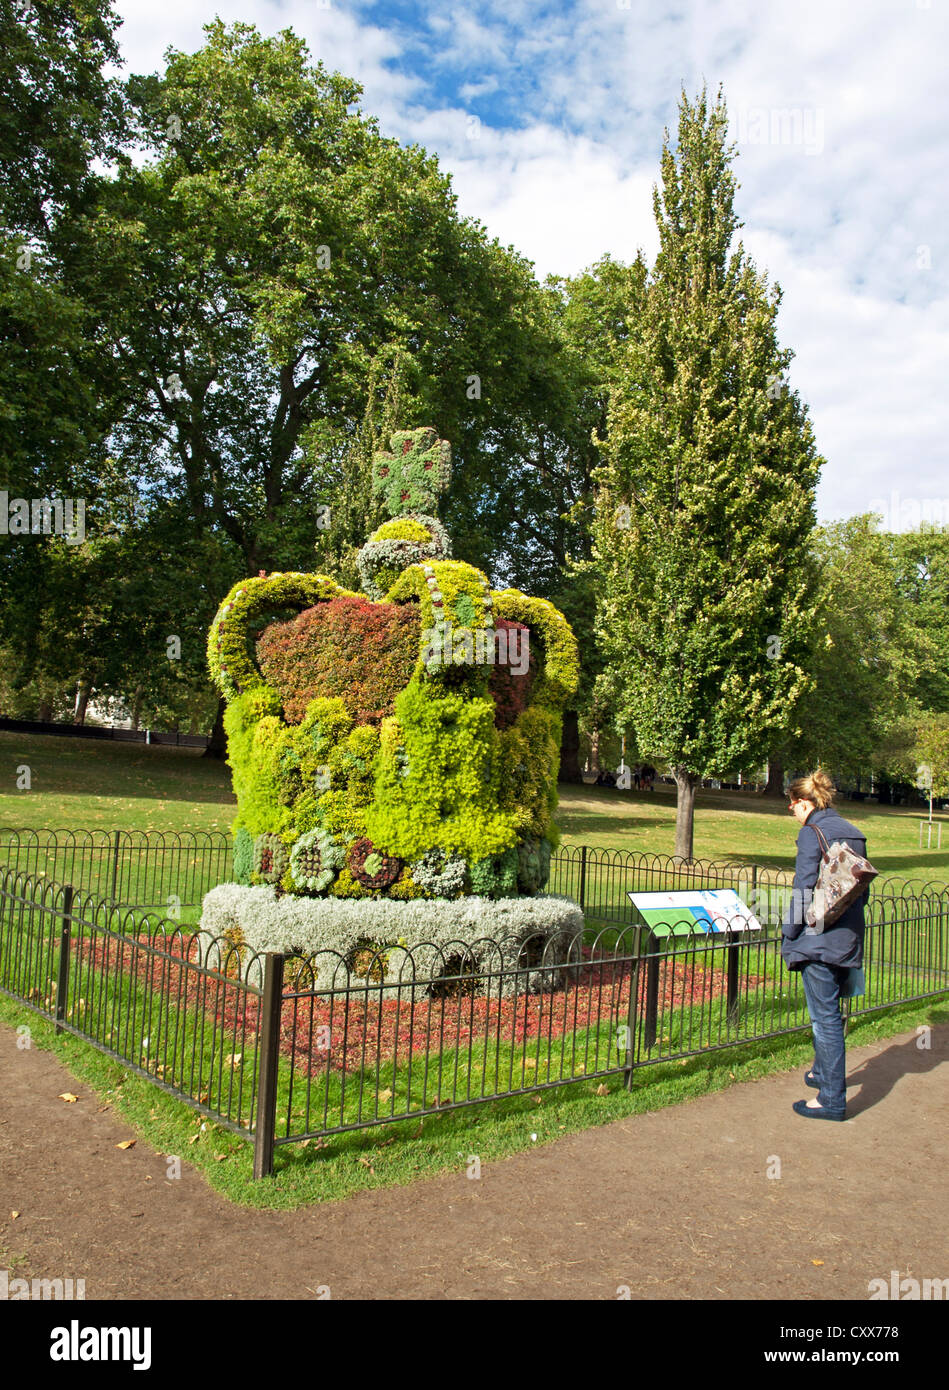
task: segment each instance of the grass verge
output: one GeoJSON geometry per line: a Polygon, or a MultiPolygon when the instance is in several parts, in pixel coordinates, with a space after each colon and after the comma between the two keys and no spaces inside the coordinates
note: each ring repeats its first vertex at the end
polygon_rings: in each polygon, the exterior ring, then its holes
{"type": "MultiPolygon", "coordinates": [[[[731,1049],[638,1069],[631,1092],[624,1090],[621,1075],[597,1082],[581,1081],[556,1089],[337,1136],[278,1148],[274,1176],[256,1184],[252,1179],[252,1146],[231,1132],[204,1120],[187,1106],[70,1034],[55,1035],[53,1024],[6,996],[0,996],[0,1020],[12,1027],[28,1022],[33,1043],[57,1056],[80,1084],[89,1088],[161,1156],[177,1156],[203,1175],[210,1187],[235,1204],[271,1209],[292,1209],[317,1202],[341,1200],[361,1190],[404,1185],[448,1171],[461,1171],[475,1154],[483,1165],[561,1137],[628,1116],[674,1105],[729,1086],[807,1064],[813,1056],[808,1034],[745,1044],[731,1049]]],[[[848,1040],[851,1047],[894,1036],[920,1025],[949,1022],[949,1001],[939,999],[890,1008],[852,1023],[848,1040]]]]}

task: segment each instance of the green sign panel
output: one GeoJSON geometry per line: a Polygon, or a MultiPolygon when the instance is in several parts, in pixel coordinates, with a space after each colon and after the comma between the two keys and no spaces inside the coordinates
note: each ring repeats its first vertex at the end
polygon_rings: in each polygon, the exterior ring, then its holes
{"type": "Polygon", "coordinates": [[[662,936],[749,930],[761,930],[761,925],[735,891],[730,889],[692,890],[675,892],[627,893],[629,900],[637,910],[639,917],[658,938],[662,936]]]}

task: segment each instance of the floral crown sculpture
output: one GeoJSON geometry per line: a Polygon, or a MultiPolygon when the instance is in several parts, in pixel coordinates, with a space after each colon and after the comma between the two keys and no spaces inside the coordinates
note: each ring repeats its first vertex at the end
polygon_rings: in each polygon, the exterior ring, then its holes
{"type": "Polygon", "coordinates": [[[578,645],[563,615],[551,604],[510,589],[494,593],[482,571],[450,558],[450,540],[434,512],[450,477],[450,446],[427,427],[392,434],[391,450],[373,458],[373,491],[391,514],[358,553],[363,596],[320,574],[278,573],[242,581],[229,592],[209,631],[209,664],[214,681],[228,702],[225,721],[238,813],[233,827],[235,879],[243,883],[273,884],[282,892],[308,896],[417,898],[508,897],[539,892],[548,880],[563,706],[578,682],[578,645]],[[290,621],[274,619],[289,610],[298,612],[290,621]]]}

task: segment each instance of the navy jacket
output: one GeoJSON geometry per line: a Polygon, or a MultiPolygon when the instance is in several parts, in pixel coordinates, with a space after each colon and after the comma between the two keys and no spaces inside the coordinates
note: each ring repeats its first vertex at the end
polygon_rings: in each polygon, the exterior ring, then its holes
{"type": "Polygon", "coordinates": [[[846,910],[836,921],[819,934],[805,924],[805,915],[819,876],[823,847],[813,827],[818,826],[828,846],[837,841],[844,841],[858,854],[866,856],[866,839],[857,827],[842,818],[832,807],[812,811],[797,836],[797,855],[791,903],[782,926],[782,955],[789,969],[795,970],[812,961],[847,967],[863,965],[864,906],[869,896],[869,890],[846,910]]]}

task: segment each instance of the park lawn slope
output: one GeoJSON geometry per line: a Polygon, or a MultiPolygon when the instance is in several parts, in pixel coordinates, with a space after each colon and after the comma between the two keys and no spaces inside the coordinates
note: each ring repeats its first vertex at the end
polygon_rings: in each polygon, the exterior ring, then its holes
{"type": "MultiPolygon", "coordinates": [[[[227,763],[203,757],[198,750],[0,732],[0,828],[42,828],[180,831],[228,831],[236,811],[227,763]],[[17,768],[25,764],[31,771],[31,790],[16,790],[17,768]]],[[[583,844],[641,854],[671,855],[674,846],[675,800],[673,790],[658,782],[653,793],[560,784],[558,817],[564,847],[583,844]]],[[[752,793],[701,791],[697,794],[695,857],[704,860],[728,860],[792,868],[797,828],[782,799],[765,799],[752,793]]],[[[949,883],[949,815],[936,816],[946,825],[944,849],[919,849],[919,824],[924,808],[890,807],[843,801],[840,812],[866,831],[870,858],[882,873],[949,883]]]]}

